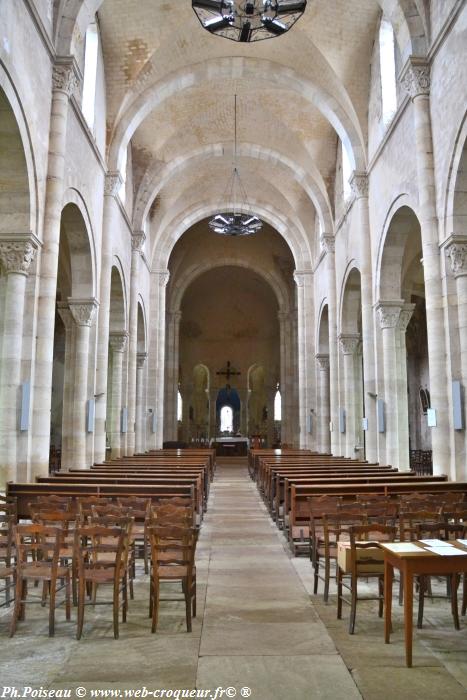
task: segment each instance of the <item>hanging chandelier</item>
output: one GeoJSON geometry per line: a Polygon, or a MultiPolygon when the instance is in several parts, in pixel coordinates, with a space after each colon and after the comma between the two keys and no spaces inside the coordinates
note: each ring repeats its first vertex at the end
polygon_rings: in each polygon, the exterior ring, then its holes
{"type": "Polygon", "coordinates": [[[245,42],[252,42],[277,37],[287,32],[303,14],[308,0],[192,0],[192,7],[203,27],[211,33],[234,41],[245,42]]]}
{"type": "Polygon", "coordinates": [[[209,222],[209,226],[215,233],[228,236],[246,236],[257,232],[262,229],[263,223],[256,215],[250,213],[244,214],[245,211],[250,212],[251,210],[246,191],[241,181],[237,166],[237,97],[235,94],[234,103],[234,153],[233,170],[226,189],[225,195],[225,201],[232,202],[233,207],[233,211],[226,213],[220,213],[213,217],[209,222]]]}

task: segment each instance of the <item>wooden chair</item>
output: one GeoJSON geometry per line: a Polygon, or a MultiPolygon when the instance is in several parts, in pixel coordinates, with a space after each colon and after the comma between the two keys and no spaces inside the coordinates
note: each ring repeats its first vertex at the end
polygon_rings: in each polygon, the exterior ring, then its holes
{"type": "MultiPolygon", "coordinates": [[[[136,573],[135,560],[136,556],[135,551],[135,544],[133,536],[134,528],[134,520],[131,511],[127,510],[124,514],[99,514],[93,509],[93,513],[88,520],[89,525],[116,528],[124,528],[128,533],[128,549],[126,567],[127,573],[128,587],[130,594],[130,599],[134,600],[134,581],[136,577],[136,573]]],[[[109,557],[111,561],[115,550],[109,544],[109,557]]],[[[97,585],[95,585],[92,598],[96,599],[97,585]]]]}
{"type": "Polygon", "coordinates": [[[331,571],[331,562],[335,563],[337,572],[337,547],[340,540],[349,540],[349,527],[352,525],[363,525],[366,520],[365,509],[361,506],[359,508],[354,507],[349,511],[338,509],[337,514],[328,514],[323,517],[324,563],[324,601],[328,603],[329,590],[331,571]]]}
{"type": "Polygon", "coordinates": [[[187,632],[192,632],[192,616],[196,617],[196,571],[194,563],[196,541],[196,537],[192,528],[172,526],[159,526],[155,525],[148,528],[151,550],[151,563],[150,612],[152,619],[151,632],[156,632],[158,622],[159,606],[161,601],[180,600],[176,598],[160,598],[160,584],[164,581],[181,581],[185,603],[187,632]]]}
{"type": "MultiPolygon", "coordinates": [[[[16,561],[16,581],[15,604],[10,629],[10,637],[15,634],[18,620],[23,620],[25,616],[25,606],[28,595],[28,581],[42,581],[44,589],[48,588],[49,608],[49,636],[54,636],[55,621],[56,593],[64,588],[65,592],[66,619],[70,620],[71,607],[70,602],[70,566],[60,565],[60,549],[62,542],[62,532],[60,528],[34,524],[29,525],[17,525],[15,535],[16,561]],[[60,580],[65,582],[58,586],[60,580]]],[[[44,605],[44,593],[38,599],[30,602],[37,602],[44,605]]]]}
{"type": "Polygon", "coordinates": [[[75,547],[76,567],[78,574],[78,606],[77,639],[81,639],[84,622],[84,609],[86,605],[98,605],[111,604],[113,608],[113,622],[114,638],[119,639],[119,612],[122,608],[122,622],[126,621],[128,605],[127,588],[127,565],[129,534],[129,528],[119,527],[106,527],[98,525],[86,525],[76,529],[75,536],[75,547]],[[109,585],[113,587],[112,601],[96,601],[95,590],[101,585],[109,585]],[[91,598],[89,602],[84,601],[88,583],[92,590],[91,598]]]}
{"type": "Polygon", "coordinates": [[[350,525],[348,531],[350,538],[350,566],[342,566],[338,556],[337,587],[337,616],[340,620],[342,616],[342,602],[350,603],[349,633],[354,635],[356,615],[357,600],[379,600],[379,618],[383,613],[384,589],[384,563],[382,553],[378,546],[379,541],[393,542],[397,532],[396,526],[389,526],[378,523],[373,523],[365,525],[350,525]],[[358,577],[373,578],[378,578],[378,595],[358,598],[358,577]],[[350,601],[343,594],[343,588],[347,588],[350,592],[350,601]],[[345,577],[349,578],[349,585],[344,581],[345,577]]]}
{"type": "Polygon", "coordinates": [[[110,505],[112,503],[111,499],[103,497],[81,497],[77,498],[77,510],[82,522],[84,523],[88,517],[92,515],[92,506],[110,505]]]}
{"type": "Polygon", "coordinates": [[[11,592],[15,586],[15,575],[13,538],[14,526],[15,522],[14,517],[11,513],[0,512],[0,582],[2,582],[0,589],[0,593],[4,594],[4,601],[0,606],[4,606],[9,607],[11,602],[11,592]]]}
{"type": "Polygon", "coordinates": [[[118,504],[122,509],[131,509],[131,514],[134,519],[132,534],[135,551],[135,556],[143,557],[144,565],[145,574],[149,573],[149,559],[148,554],[149,548],[146,531],[147,527],[147,523],[149,516],[151,503],[150,499],[139,498],[135,497],[129,497],[116,499],[118,504]]]}
{"type": "Polygon", "coordinates": [[[29,508],[30,512],[40,509],[70,511],[72,508],[72,498],[70,497],[52,494],[47,495],[39,495],[34,502],[29,504],[29,508]]]}
{"type": "Polygon", "coordinates": [[[328,586],[325,585],[324,599],[327,603],[329,588],[329,577],[326,576],[326,567],[324,567],[324,573],[320,574],[324,560],[325,551],[323,522],[323,517],[327,515],[336,514],[341,500],[339,496],[335,497],[331,496],[320,496],[316,497],[310,497],[308,501],[310,508],[310,523],[309,527],[310,537],[310,558],[314,572],[314,594],[318,593],[319,580],[328,581],[328,586]]]}

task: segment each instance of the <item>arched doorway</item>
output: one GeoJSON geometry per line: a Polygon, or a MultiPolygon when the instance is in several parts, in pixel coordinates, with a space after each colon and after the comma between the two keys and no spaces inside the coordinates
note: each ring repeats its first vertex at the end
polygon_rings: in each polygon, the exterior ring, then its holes
{"type": "Polygon", "coordinates": [[[127,415],[124,403],[124,375],[123,370],[125,363],[128,335],[126,320],[126,304],[123,277],[119,266],[113,265],[111,273],[110,310],[109,317],[109,352],[107,390],[107,412],[106,431],[107,449],[113,459],[122,456],[124,447],[124,439],[127,428],[127,415]]]}
{"type": "Polygon", "coordinates": [[[328,307],[326,304],[322,310],[319,325],[318,334],[316,362],[317,381],[317,392],[318,396],[316,416],[315,417],[318,423],[318,448],[321,453],[330,453],[331,447],[331,443],[330,422],[331,418],[330,397],[330,377],[329,372],[330,368],[329,351],[329,328],[328,307]]]}

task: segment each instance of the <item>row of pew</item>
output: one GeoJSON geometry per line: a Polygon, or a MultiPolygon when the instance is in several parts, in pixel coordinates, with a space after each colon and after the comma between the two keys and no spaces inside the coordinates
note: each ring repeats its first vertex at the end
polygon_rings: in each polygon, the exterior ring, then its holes
{"type": "Polygon", "coordinates": [[[467,493],[467,482],[449,482],[446,475],[419,476],[413,470],[400,471],[388,465],[373,464],[348,458],[313,453],[305,450],[251,450],[249,456],[249,470],[251,478],[255,481],[272,517],[280,528],[284,529],[294,555],[309,550],[310,499],[317,496],[339,496],[346,502],[352,502],[363,495],[378,493],[396,500],[402,495],[413,493],[437,493],[456,492],[467,493]]]}

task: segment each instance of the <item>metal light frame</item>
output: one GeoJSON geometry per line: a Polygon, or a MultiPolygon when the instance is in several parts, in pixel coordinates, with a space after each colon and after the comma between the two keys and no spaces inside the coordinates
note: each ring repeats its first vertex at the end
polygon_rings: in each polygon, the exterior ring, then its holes
{"type": "Polygon", "coordinates": [[[212,34],[238,42],[253,42],[277,37],[286,33],[305,12],[307,0],[192,0],[192,7],[203,27],[212,34]]]}
{"type": "Polygon", "coordinates": [[[209,221],[209,227],[217,234],[236,237],[237,236],[245,236],[253,234],[262,229],[263,223],[257,216],[251,213],[246,214],[242,212],[251,210],[246,191],[241,181],[237,166],[237,95],[235,95],[234,104],[234,157],[233,170],[226,189],[225,195],[225,201],[232,202],[233,206],[233,211],[226,213],[219,213],[209,221]]]}

